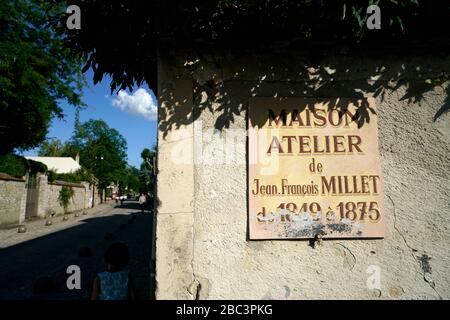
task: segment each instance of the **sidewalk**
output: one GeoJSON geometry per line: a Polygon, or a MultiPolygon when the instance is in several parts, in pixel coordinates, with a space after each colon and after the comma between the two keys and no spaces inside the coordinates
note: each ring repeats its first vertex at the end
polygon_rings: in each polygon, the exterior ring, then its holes
{"type": "Polygon", "coordinates": [[[91,208],[67,214],[69,218],[67,221],[63,221],[63,216],[61,215],[52,218],[52,225],[48,226],[45,225],[47,219],[38,219],[26,222],[24,224],[27,230],[25,233],[18,233],[18,228],[4,229],[0,229],[0,248],[4,248],[26,241],[51,233],[75,226],[76,225],[83,223],[83,220],[92,215],[101,215],[109,213],[110,210],[114,208],[115,204],[113,201],[108,201],[91,208]],[[79,217],[75,217],[75,213],[79,213],[79,217]],[[82,215],[84,210],[88,214],[82,215]]]}

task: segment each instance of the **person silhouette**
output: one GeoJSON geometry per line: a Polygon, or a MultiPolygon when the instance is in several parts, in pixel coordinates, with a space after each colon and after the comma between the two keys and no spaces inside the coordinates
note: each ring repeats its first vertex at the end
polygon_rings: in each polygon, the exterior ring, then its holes
{"type": "Polygon", "coordinates": [[[120,242],[112,244],[107,250],[104,257],[107,264],[107,270],[103,272],[98,273],[94,280],[91,300],[134,300],[135,298],[134,288],[131,273],[126,268],[129,261],[129,250],[127,245],[120,242]]]}

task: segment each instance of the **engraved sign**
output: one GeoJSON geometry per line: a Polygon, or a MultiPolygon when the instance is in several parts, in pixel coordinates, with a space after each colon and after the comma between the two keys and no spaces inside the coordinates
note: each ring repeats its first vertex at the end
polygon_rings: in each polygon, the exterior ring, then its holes
{"type": "Polygon", "coordinates": [[[252,98],[249,103],[248,118],[249,142],[248,169],[249,225],[250,239],[323,238],[383,238],[385,234],[384,195],[381,173],[378,139],[377,118],[374,99],[368,98],[363,100],[351,99],[266,98],[252,98]]]}

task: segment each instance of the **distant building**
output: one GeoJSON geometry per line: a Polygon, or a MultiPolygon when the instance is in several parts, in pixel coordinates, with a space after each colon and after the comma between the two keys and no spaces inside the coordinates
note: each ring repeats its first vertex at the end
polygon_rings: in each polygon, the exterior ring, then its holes
{"type": "Polygon", "coordinates": [[[81,168],[78,160],[78,162],[71,157],[31,157],[27,156],[26,159],[27,159],[44,163],[48,169],[60,174],[71,173],[75,172],[81,168]]]}

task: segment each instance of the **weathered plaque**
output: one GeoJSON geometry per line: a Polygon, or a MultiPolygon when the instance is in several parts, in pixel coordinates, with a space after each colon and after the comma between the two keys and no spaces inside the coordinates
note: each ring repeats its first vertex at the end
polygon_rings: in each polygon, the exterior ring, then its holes
{"type": "Polygon", "coordinates": [[[357,100],[353,99],[260,98],[251,98],[249,105],[249,158],[248,192],[249,200],[249,223],[250,239],[321,238],[383,238],[385,233],[385,220],[378,141],[377,118],[374,99],[357,100]],[[366,121],[359,121],[363,116],[366,121]]]}

